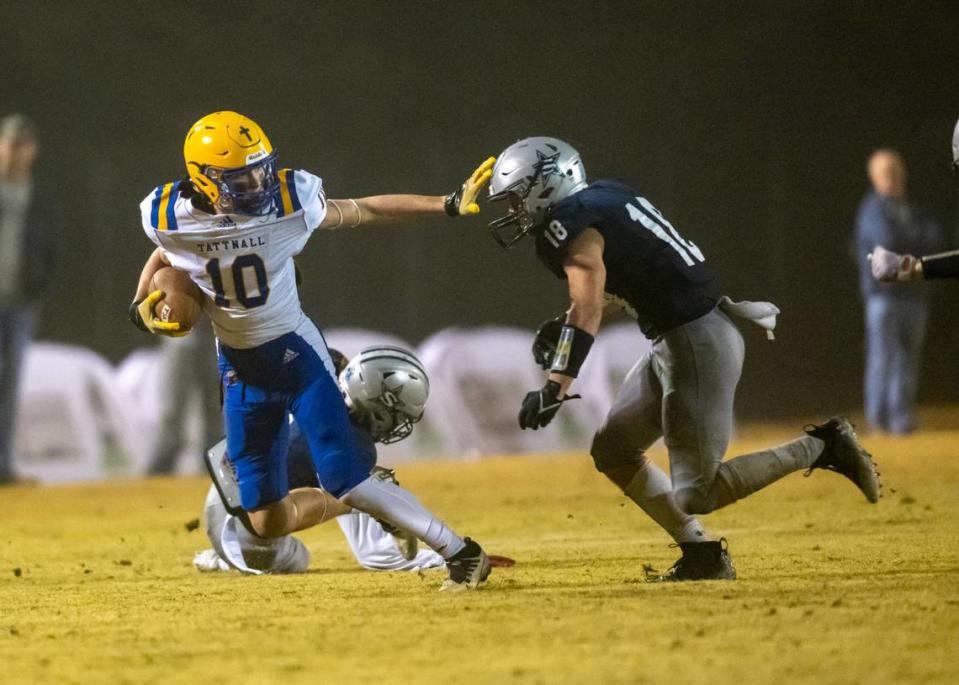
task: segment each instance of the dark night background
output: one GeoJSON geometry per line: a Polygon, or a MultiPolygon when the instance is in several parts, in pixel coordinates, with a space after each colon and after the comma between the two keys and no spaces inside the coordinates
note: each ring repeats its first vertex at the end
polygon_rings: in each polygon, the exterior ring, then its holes
{"type": "MultiPolygon", "coordinates": [[[[321,174],[332,198],[391,192],[447,193],[483,158],[528,135],[555,135],[578,146],[590,177],[617,176],[634,183],[704,252],[735,299],[769,299],[784,309],[775,345],[750,326],[740,410],[747,417],[855,409],[861,400],[862,312],[847,244],[857,203],[866,189],[865,159],[877,145],[898,148],[910,166],[912,196],[932,208],[954,238],[959,185],[949,172],[951,131],[959,111],[959,3],[724,3],[706,2],[400,3],[0,2],[0,113],[23,111],[34,117],[43,131],[41,173],[55,181],[68,218],[63,265],[39,337],[89,345],[115,362],[147,339],[124,320],[140,266],[153,247],[139,228],[138,203],[156,184],[182,176],[181,144],[188,125],[210,110],[237,109],[263,124],[285,164],[321,174]]],[[[482,218],[316,235],[298,260],[305,275],[302,300],[320,326],[359,326],[389,331],[416,343],[439,328],[493,323],[531,327],[566,307],[564,287],[537,264],[528,244],[504,254],[488,235],[482,218]]],[[[921,395],[924,401],[955,399],[959,369],[959,285],[936,287],[921,395]]]]}

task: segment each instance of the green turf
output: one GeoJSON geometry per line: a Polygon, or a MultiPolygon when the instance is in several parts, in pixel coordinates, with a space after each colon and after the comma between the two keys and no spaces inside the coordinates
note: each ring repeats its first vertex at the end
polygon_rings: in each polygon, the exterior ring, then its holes
{"type": "MultiPolygon", "coordinates": [[[[302,534],[313,555],[312,572],[301,576],[267,577],[196,573],[191,564],[192,552],[206,546],[202,531],[188,532],[184,524],[199,515],[206,487],[202,479],[170,479],[62,487],[0,488],[0,682],[446,683],[548,683],[959,682],[959,503],[959,433],[943,431],[908,439],[867,439],[888,486],[880,505],[870,506],[850,484],[834,474],[794,475],[762,493],[704,519],[711,530],[726,535],[741,578],[737,582],[660,585],[644,584],[643,562],[664,569],[677,557],[664,535],[595,471],[586,456],[488,459],[481,462],[422,462],[401,467],[400,480],[459,530],[480,540],[490,552],[515,556],[518,566],[495,572],[485,590],[452,596],[437,593],[442,573],[375,573],[356,566],[335,523],[302,534]]],[[[781,430],[744,429],[731,454],[787,437],[781,430]]]]}

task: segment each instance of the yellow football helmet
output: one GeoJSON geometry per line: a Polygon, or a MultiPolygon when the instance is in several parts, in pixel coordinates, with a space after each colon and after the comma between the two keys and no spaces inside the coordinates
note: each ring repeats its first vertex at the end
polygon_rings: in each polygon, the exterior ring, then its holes
{"type": "Polygon", "coordinates": [[[195,187],[220,211],[251,215],[261,215],[270,213],[275,205],[278,183],[275,165],[276,153],[262,128],[254,121],[234,111],[219,111],[202,117],[188,131],[184,144],[184,158],[189,176],[195,187]]]}

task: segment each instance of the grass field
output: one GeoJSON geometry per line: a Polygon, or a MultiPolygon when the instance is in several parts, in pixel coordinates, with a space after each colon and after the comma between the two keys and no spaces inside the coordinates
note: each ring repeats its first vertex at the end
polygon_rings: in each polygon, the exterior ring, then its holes
{"type": "MultiPolygon", "coordinates": [[[[677,556],[663,534],[596,472],[585,455],[408,464],[400,470],[400,480],[458,529],[479,539],[489,551],[516,557],[518,566],[496,571],[485,590],[452,596],[436,592],[442,573],[374,573],[357,568],[335,524],[302,535],[313,555],[313,571],[300,576],[244,577],[237,574],[198,574],[191,565],[193,552],[207,545],[201,529],[189,533],[184,524],[199,515],[206,485],[202,479],[169,479],[63,487],[20,487],[0,490],[0,683],[83,682],[403,683],[463,681],[480,683],[841,682],[959,682],[959,432],[935,431],[907,439],[865,438],[882,470],[886,497],[873,507],[846,481],[833,474],[793,475],[762,493],[706,518],[709,529],[726,535],[741,578],[737,582],[660,585],[643,583],[643,562],[665,569],[677,556]]],[[[731,455],[789,436],[785,429],[743,428],[731,455]]]]}

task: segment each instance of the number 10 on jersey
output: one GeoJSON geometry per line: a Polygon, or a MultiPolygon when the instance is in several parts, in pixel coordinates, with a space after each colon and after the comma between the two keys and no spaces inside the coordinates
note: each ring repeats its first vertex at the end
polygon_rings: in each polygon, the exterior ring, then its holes
{"type": "Polygon", "coordinates": [[[238,256],[234,259],[229,269],[232,284],[232,288],[229,294],[224,286],[224,278],[219,257],[209,260],[206,265],[206,271],[210,276],[215,293],[215,302],[218,306],[225,307],[231,306],[231,295],[235,295],[235,299],[245,308],[253,308],[261,306],[266,303],[269,293],[266,271],[263,260],[257,254],[246,254],[238,256]],[[256,284],[257,294],[253,296],[248,295],[246,280],[247,273],[251,275],[256,284]]]}

